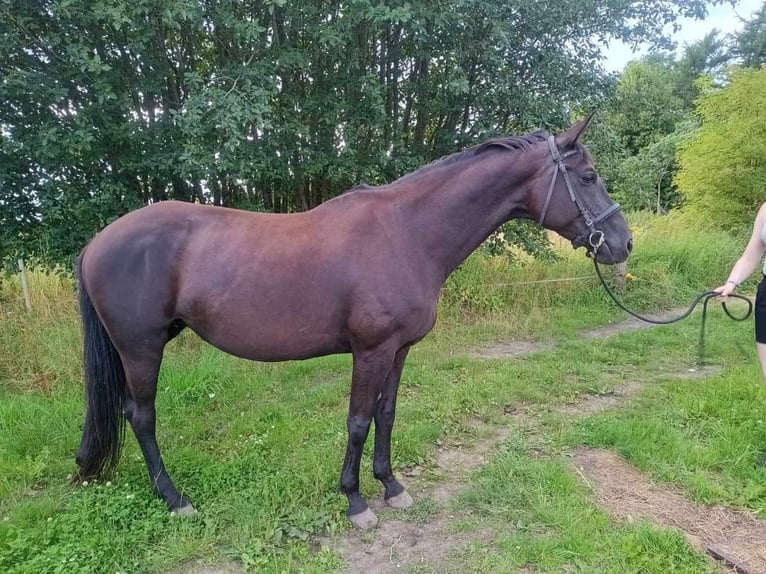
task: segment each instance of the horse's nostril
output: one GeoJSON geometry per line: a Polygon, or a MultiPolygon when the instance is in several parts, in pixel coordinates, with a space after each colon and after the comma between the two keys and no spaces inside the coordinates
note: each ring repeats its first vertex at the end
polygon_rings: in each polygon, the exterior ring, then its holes
{"type": "Polygon", "coordinates": [[[632,251],[633,245],[632,239],[629,239],[627,243],[627,250],[629,254],[632,251]]]}

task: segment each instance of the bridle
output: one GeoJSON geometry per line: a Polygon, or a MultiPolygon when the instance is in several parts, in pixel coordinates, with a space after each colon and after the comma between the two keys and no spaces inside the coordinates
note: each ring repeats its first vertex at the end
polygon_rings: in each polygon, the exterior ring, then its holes
{"type": "Polygon", "coordinates": [[[584,232],[571,241],[574,249],[587,245],[591,247],[594,254],[604,242],[604,233],[596,227],[621,209],[619,203],[613,202],[606,210],[595,216],[587,209],[575,191],[565,164],[564,160],[581,152],[575,148],[561,155],[555,142],[554,136],[550,135],[547,140],[554,164],[554,171],[542,212],[538,224],[543,225],[550,203],[559,172],[561,173],[571,200],[576,204],[589,230],[584,232]]]}

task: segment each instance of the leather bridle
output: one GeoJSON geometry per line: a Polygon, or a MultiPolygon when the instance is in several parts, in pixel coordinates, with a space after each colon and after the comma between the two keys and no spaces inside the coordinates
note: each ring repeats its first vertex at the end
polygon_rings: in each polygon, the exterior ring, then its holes
{"type": "Polygon", "coordinates": [[[547,139],[554,164],[554,172],[541,215],[538,223],[542,225],[546,217],[559,172],[561,173],[571,200],[576,204],[589,230],[577,236],[572,242],[574,248],[589,245],[595,253],[604,241],[604,233],[596,227],[621,209],[619,203],[613,202],[606,210],[595,216],[584,205],[575,191],[565,164],[564,160],[580,152],[575,149],[562,154],[559,151],[552,134],[547,139]]]}

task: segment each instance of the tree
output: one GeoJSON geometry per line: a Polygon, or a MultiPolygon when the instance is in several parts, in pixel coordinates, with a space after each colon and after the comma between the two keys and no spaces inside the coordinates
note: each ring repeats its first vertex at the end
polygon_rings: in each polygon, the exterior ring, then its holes
{"type": "Polygon", "coordinates": [[[634,209],[642,209],[662,213],[680,205],[682,198],[673,184],[673,176],[677,169],[677,155],[678,147],[691,136],[697,124],[692,120],[687,119],[680,122],[673,132],[662,137],[641,149],[638,154],[626,158],[620,163],[616,179],[616,196],[627,206],[634,209]]]}
{"type": "Polygon", "coordinates": [[[698,102],[697,110],[702,122],[700,129],[681,148],[676,182],[678,189],[686,198],[686,209],[700,219],[726,229],[750,228],[754,214],[764,200],[763,192],[766,187],[766,68],[757,69],[733,69],[729,84],[723,88],[705,92],[698,102]]]}
{"type": "Polygon", "coordinates": [[[617,82],[591,138],[593,152],[605,183],[616,198],[628,209],[667,210],[676,204],[676,195],[671,187],[675,158],[675,143],[678,138],[672,135],[687,113],[683,100],[672,88],[676,81],[674,61],[668,57],[654,55],[629,64],[617,82]]]}
{"type": "Polygon", "coordinates": [[[727,52],[725,41],[719,38],[717,30],[713,30],[700,40],[685,46],[679,59],[673,65],[674,72],[676,77],[674,82],[676,94],[680,97],[686,110],[692,109],[694,100],[700,95],[695,82],[701,75],[708,75],[717,80],[723,77],[726,67],[731,63],[732,55],[727,52]]]}
{"type": "Polygon", "coordinates": [[[610,81],[601,66],[604,41],[611,38],[666,45],[663,28],[680,16],[703,16],[707,2],[696,0],[587,2],[526,0],[511,3],[482,0],[357,1],[215,0],[38,0],[0,0],[0,184],[0,211],[4,238],[0,258],[20,249],[45,254],[52,260],[68,259],[98,230],[122,213],[154,201],[177,199],[282,212],[308,209],[361,181],[387,182],[418,166],[496,133],[521,133],[540,126],[553,130],[567,124],[573,110],[592,109],[610,81]]]}
{"type": "Polygon", "coordinates": [[[684,113],[684,102],[672,88],[676,83],[676,78],[671,61],[661,56],[650,56],[640,61],[630,63],[625,69],[616,87],[610,120],[614,128],[621,136],[624,150],[628,156],[636,155],[640,150],[673,131],[684,113]]]}
{"type": "Polygon", "coordinates": [[[696,127],[696,120],[693,115],[693,103],[698,94],[698,80],[703,76],[708,78],[707,86],[723,85],[722,67],[731,60],[724,47],[715,30],[697,42],[686,45],[679,59],[670,54],[654,53],[628,65],[614,86],[613,94],[607,101],[594,151],[605,180],[620,202],[630,209],[645,209],[664,211],[679,206],[684,198],[675,189],[674,178],[677,167],[676,154],[679,145],[689,137],[696,127]]]}
{"type": "Polygon", "coordinates": [[[757,68],[766,63],[766,4],[765,2],[749,21],[745,21],[742,30],[734,35],[734,44],[733,51],[734,55],[740,59],[743,66],[757,68]]]}

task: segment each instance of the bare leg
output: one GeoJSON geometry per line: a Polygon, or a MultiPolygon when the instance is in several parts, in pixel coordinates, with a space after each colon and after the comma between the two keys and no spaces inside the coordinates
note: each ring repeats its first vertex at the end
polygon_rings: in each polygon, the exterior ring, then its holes
{"type": "Polygon", "coordinates": [[[188,499],[177,491],[165,468],[156,439],[156,417],[155,404],[157,381],[162,354],[161,352],[146,353],[140,360],[134,358],[123,361],[125,369],[128,394],[125,406],[125,415],[133,430],[146,462],[153,488],[164,500],[171,511],[186,515],[196,514],[195,510],[188,499]]]}
{"type": "Polygon", "coordinates": [[[766,380],[766,344],[760,343],[756,343],[756,346],[761,365],[764,377],[765,382],[766,380]]]}
{"type": "Polygon", "coordinates": [[[395,417],[396,402],[398,389],[405,360],[410,347],[405,347],[397,352],[393,366],[386,379],[379,399],[378,399],[374,418],[375,422],[375,442],[373,467],[375,478],[381,481],[385,489],[384,498],[389,505],[395,508],[406,508],[412,504],[412,499],[401,484],[394,477],[391,464],[391,438],[395,417]]]}
{"type": "Polygon", "coordinates": [[[377,518],[359,491],[359,472],[362,453],[379,395],[394,361],[394,351],[380,347],[370,351],[355,352],[349,413],[347,421],[348,441],[340,482],[342,492],[347,496],[349,504],[349,519],[358,527],[364,529],[377,525],[377,518]]]}

